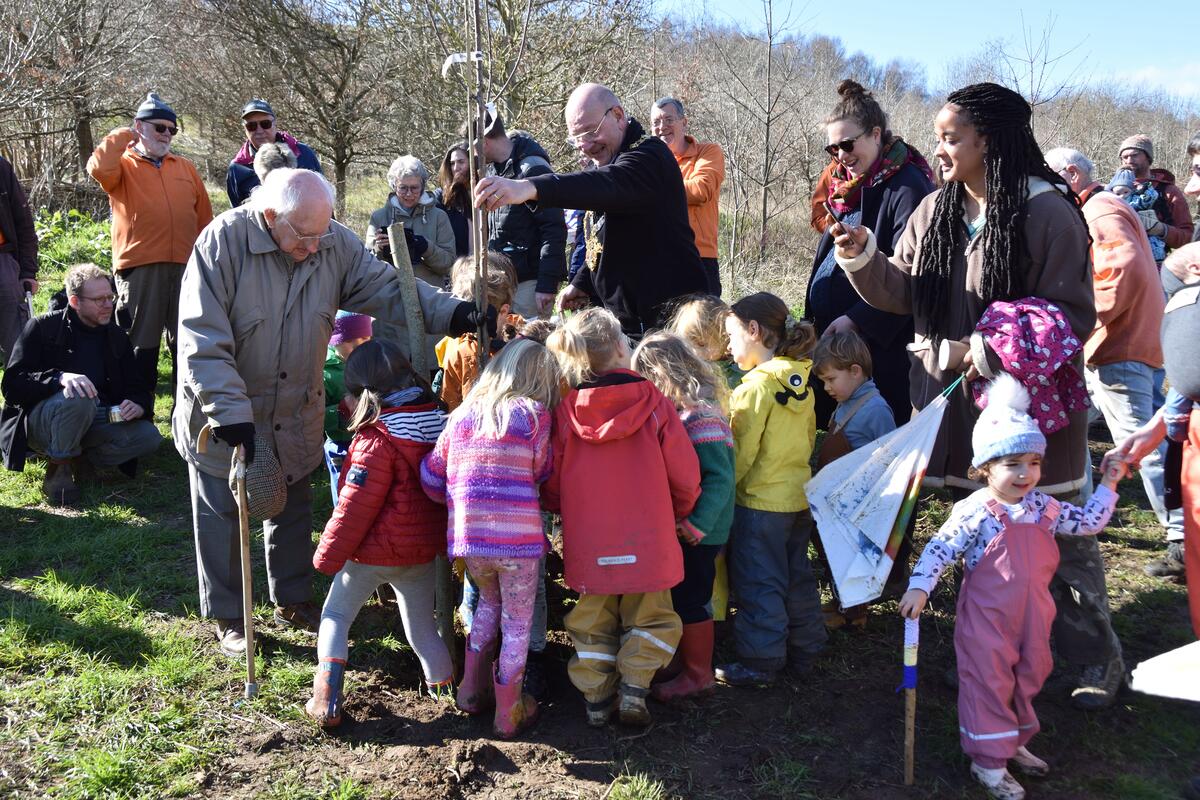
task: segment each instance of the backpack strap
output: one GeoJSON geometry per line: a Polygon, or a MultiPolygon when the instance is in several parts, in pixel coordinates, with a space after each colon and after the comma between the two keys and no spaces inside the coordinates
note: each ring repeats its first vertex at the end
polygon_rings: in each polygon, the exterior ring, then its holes
{"type": "Polygon", "coordinates": [[[835,423],[835,427],[829,430],[828,433],[833,434],[838,432],[844,429],[858,412],[871,398],[879,392],[875,391],[864,396],[851,407],[846,416],[840,423],[835,423]]]}

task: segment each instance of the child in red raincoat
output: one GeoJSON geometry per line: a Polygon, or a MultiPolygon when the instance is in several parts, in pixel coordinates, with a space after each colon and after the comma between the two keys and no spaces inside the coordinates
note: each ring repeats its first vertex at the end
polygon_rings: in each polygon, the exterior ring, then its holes
{"type": "Polygon", "coordinates": [[[670,662],[681,637],[682,623],[673,608],[670,591],[683,577],[683,559],[676,535],[677,523],[689,516],[700,493],[700,468],[694,448],[674,406],[654,385],[630,369],[631,350],[615,315],[603,309],[589,309],[574,316],[548,337],[547,346],[557,355],[572,388],[555,410],[552,444],[554,469],[542,490],[543,506],[562,513],[565,582],[582,596],[564,621],[577,651],[568,665],[569,678],[585,697],[589,725],[604,726],[618,704],[620,718],[625,724],[646,725],[651,721],[645,700],[655,673],[670,662]]]}

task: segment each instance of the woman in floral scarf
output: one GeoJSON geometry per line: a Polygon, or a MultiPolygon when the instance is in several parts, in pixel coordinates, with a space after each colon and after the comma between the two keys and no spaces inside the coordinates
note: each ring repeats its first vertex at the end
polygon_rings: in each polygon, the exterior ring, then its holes
{"type": "MultiPolygon", "coordinates": [[[[835,158],[826,199],[840,221],[870,227],[876,234],[879,249],[889,254],[921,199],[933,191],[932,172],[922,156],[888,129],[887,117],[871,93],[852,80],[845,80],[838,86],[839,101],[825,123],[829,153],[835,158]]],[[[913,338],[912,317],[877,311],[859,297],[834,259],[832,236],[824,232],[817,248],[806,296],[806,314],[821,335],[853,329],[869,344],[877,386],[900,425],[911,416],[908,379],[910,364],[905,347],[913,338]]],[[[817,426],[826,427],[835,403],[815,384],[817,426]]]]}

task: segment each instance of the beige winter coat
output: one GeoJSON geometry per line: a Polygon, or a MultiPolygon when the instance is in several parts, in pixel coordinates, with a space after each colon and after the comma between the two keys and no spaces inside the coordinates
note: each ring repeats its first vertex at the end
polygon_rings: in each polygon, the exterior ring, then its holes
{"type": "MultiPolygon", "coordinates": [[[[339,308],[388,320],[403,329],[405,318],[399,283],[391,266],[375,259],[352,231],[335,221],[331,225],[332,236],[312,255],[298,264],[279,251],[260,213],[244,206],[219,215],[198,237],[182,278],[179,314],[179,351],[181,367],[172,427],[177,451],[207,474],[223,476],[229,473],[230,449],[217,441],[210,444],[206,455],[196,453],[197,436],[207,421],[214,426],[253,422],[257,431],[273,441],[288,484],[305,479],[321,463],[325,404],[322,371],[335,314],[339,308]]],[[[452,315],[461,302],[419,280],[417,286],[428,332],[447,333],[452,315]]]]}
{"type": "MultiPolygon", "coordinates": [[[[1085,342],[1096,321],[1087,226],[1070,200],[1046,181],[1031,177],[1029,202],[1025,230],[1030,259],[1026,265],[1023,296],[1039,297],[1059,305],[1076,335],[1085,342]]],[[[942,372],[937,365],[937,343],[929,339],[929,322],[914,309],[912,287],[920,243],[930,226],[940,189],[924,198],[911,217],[891,259],[877,249],[872,235],[865,252],[853,260],[838,259],[855,289],[871,305],[883,311],[914,315],[915,341],[911,346],[910,397],[914,407],[921,410],[958,376],[958,372],[942,372]]],[[[953,394],[928,469],[926,485],[978,488],[982,485],[965,477],[971,460],[971,435],[978,413],[965,383],[953,394]]],[[[1086,412],[1072,415],[1067,428],[1049,436],[1040,488],[1049,494],[1076,491],[1090,475],[1086,412]]],[[[988,305],[979,297],[983,257],[981,233],[956,255],[952,268],[952,295],[948,313],[947,338],[960,339],[970,335],[988,305]]],[[[991,353],[989,360],[993,370],[999,370],[999,360],[991,353]]],[[[1075,362],[1082,375],[1082,352],[1075,362]]]]}

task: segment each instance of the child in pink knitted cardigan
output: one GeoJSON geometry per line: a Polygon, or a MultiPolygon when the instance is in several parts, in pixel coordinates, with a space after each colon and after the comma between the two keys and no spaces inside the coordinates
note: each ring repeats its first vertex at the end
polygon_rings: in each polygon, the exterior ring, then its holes
{"type": "Polygon", "coordinates": [[[559,400],[561,374],[553,354],[536,342],[518,339],[505,345],[488,364],[422,464],[421,477],[426,493],[449,508],[449,558],[463,557],[480,596],[468,640],[463,679],[458,689],[457,706],[468,713],[483,713],[495,705],[494,732],[502,738],[513,738],[537,719],[538,702],[522,690],[534,603],[540,578],[539,559],[549,550],[540,515],[539,486],[549,475],[552,464],[550,453],[551,410],[559,400]],[[502,628],[502,646],[497,649],[497,638],[502,628]]]}

